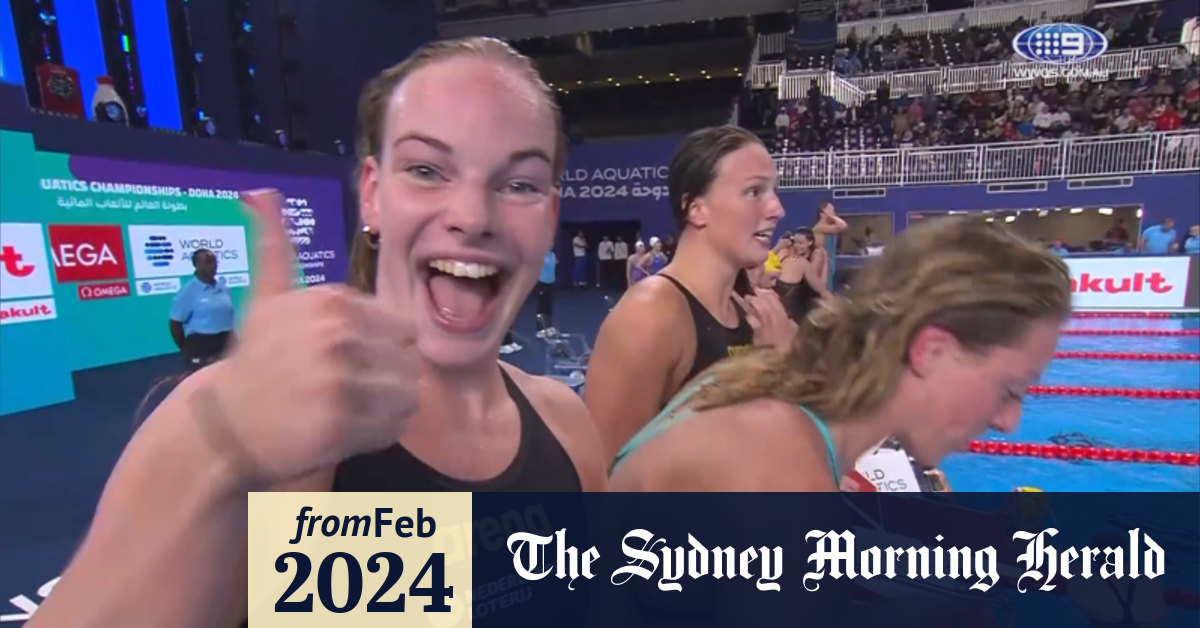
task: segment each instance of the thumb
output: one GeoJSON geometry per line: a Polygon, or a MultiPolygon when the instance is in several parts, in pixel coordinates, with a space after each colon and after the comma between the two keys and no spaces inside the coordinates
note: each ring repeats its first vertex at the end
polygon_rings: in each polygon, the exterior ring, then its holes
{"type": "Polygon", "coordinates": [[[733,297],[735,302],[740,306],[748,317],[759,317],[760,314],[758,310],[758,298],[754,295],[741,295],[734,293],[733,297]]]}
{"type": "Polygon", "coordinates": [[[744,312],[748,312],[751,309],[746,299],[743,295],[742,295],[735,292],[731,295],[734,301],[744,312]]]}
{"type": "Polygon", "coordinates": [[[755,306],[753,297],[748,298],[744,298],[739,295],[735,295],[735,299],[742,307],[747,321],[753,331],[757,333],[762,327],[762,321],[761,316],[755,306]]]}
{"type": "Polygon", "coordinates": [[[294,285],[294,253],[291,241],[282,223],[283,196],[276,189],[260,189],[242,193],[241,199],[247,212],[251,215],[254,225],[255,276],[252,289],[255,298],[268,297],[293,290],[294,285]]]}

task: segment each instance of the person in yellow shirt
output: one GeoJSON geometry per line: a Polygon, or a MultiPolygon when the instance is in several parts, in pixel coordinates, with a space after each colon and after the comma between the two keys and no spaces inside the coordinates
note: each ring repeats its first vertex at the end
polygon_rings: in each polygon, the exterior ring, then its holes
{"type": "Polygon", "coordinates": [[[785,232],[781,237],[773,249],[769,251],[767,260],[764,264],[764,270],[767,276],[771,278],[775,277],[780,273],[782,266],[782,258],[787,256],[790,251],[792,244],[792,236],[791,232],[785,232]]]}
{"type": "Polygon", "coordinates": [[[781,268],[781,261],[775,250],[770,250],[768,256],[767,260],[764,264],[764,271],[768,273],[778,273],[781,268]]]}

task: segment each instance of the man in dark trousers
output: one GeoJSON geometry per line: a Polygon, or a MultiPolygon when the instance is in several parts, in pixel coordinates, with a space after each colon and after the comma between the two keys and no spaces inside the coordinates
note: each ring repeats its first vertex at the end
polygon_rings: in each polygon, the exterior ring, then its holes
{"type": "Polygon", "coordinates": [[[543,338],[555,335],[557,332],[553,326],[552,316],[553,312],[553,294],[556,278],[557,259],[554,250],[549,250],[544,257],[543,268],[536,289],[537,301],[538,337],[543,338]]]}

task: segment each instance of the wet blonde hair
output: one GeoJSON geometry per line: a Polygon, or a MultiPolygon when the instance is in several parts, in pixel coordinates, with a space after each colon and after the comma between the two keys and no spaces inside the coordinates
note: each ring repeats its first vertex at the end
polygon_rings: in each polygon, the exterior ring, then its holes
{"type": "MultiPolygon", "coordinates": [[[[363,163],[369,156],[382,161],[385,122],[389,102],[394,92],[404,80],[420,69],[440,61],[463,57],[471,57],[492,60],[512,69],[525,78],[543,96],[552,116],[556,134],[556,146],[552,161],[556,182],[565,168],[567,145],[561,113],[551,90],[546,84],[531,59],[520,53],[501,40],[483,37],[465,37],[431,42],[419,48],[403,61],[382,71],[365,85],[359,100],[357,116],[356,146],[359,174],[363,163]]],[[[366,292],[375,292],[378,258],[377,246],[372,243],[372,236],[364,232],[361,226],[352,243],[347,280],[348,284],[366,292]]]]}
{"type": "Polygon", "coordinates": [[[846,295],[818,307],[802,322],[795,342],[789,347],[752,353],[722,362],[710,370],[712,381],[698,392],[696,409],[709,409],[764,397],[806,406],[831,421],[856,416],[877,408],[890,396],[906,365],[910,343],[918,331],[931,325],[951,333],[968,350],[981,353],[990,348],[1015,344],[1035,320],[1062,320],[1070,314],[1070,273],[1062,259],[1002,228],[974,218],[954,216],[927,220],[906,230],[858,273],[846,295]]]}

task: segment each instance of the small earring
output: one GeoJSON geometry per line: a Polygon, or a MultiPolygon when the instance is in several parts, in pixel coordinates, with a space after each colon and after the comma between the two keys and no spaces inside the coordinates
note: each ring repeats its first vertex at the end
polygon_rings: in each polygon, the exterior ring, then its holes
{"type": "Polygon", "coordinates": [[[378,249],[379,243],[379,234],[372,231],[371,227],[367,225],[363,225],[363,232],[365,235],[368,246],[372,249],[378,249]]]}

